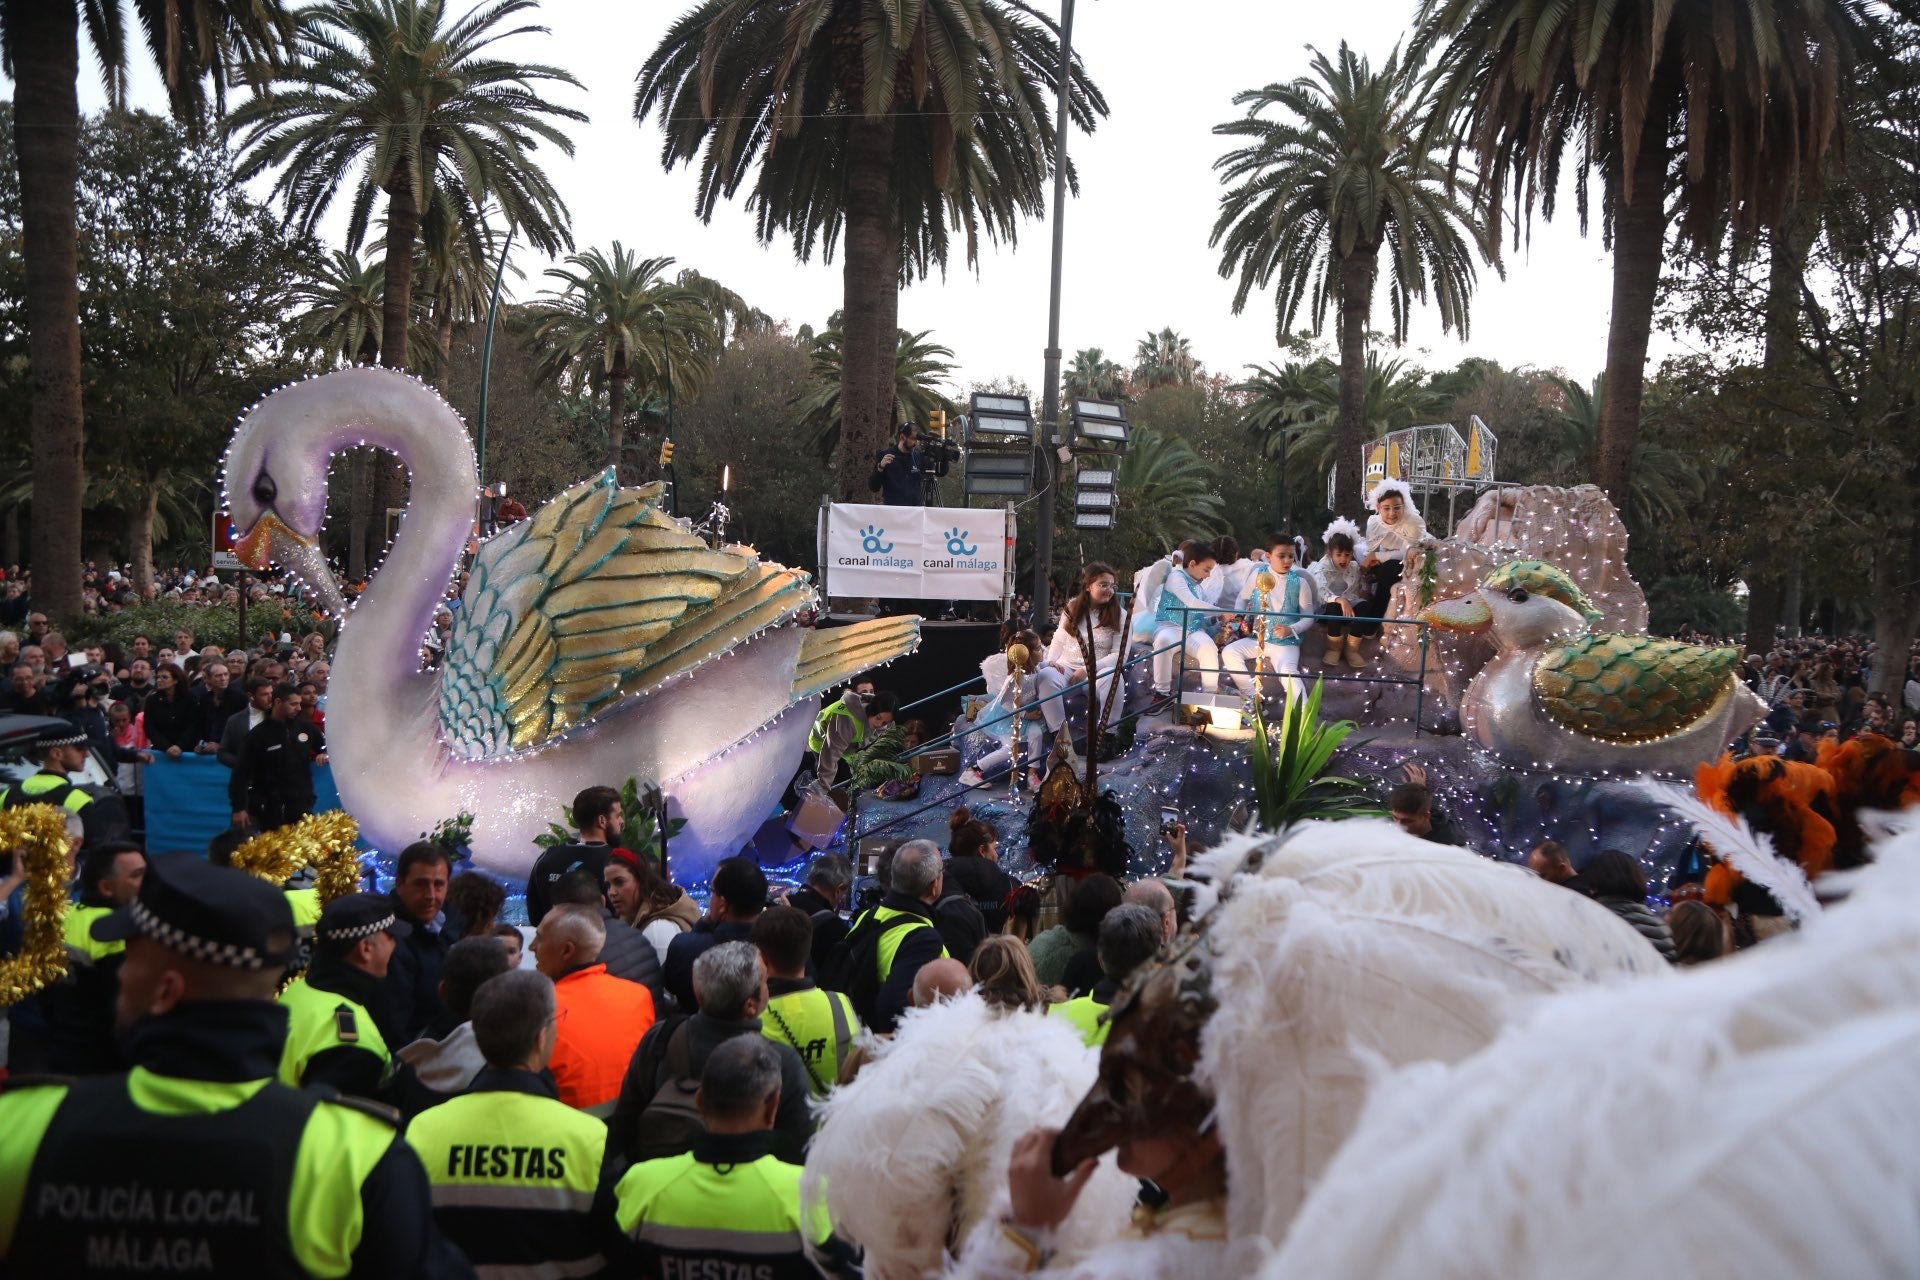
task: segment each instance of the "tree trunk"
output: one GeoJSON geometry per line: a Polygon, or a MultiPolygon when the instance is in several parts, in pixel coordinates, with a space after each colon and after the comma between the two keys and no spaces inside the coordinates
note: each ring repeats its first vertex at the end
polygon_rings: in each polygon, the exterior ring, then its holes
{"type": "MultiPolygon", "coordinates": [[[[1632,174],[1632,201],[1623,192],[1614,217],[1612,301],[1599,431],[1597,469],[1600,484],[1623,517],[1627,511],[1633,452],[1639,433],[1646,358],[1656,292],[1662,268],[1667,218],[1663,199],[1669,152],[1665,113],[1657,109],[1649,114],[1632,174]]],[[[1658,83],[1654,90],[1657,102],[1661,92],[1658,83]]]]}
{"type": "Polygon", "coordinates": [[[608,439],[609,445],[607,465],[615,469],[616,483],[620,481],[620,471],[624,450],[624,421],[629,373],[626,363],[622,360],[616,363],[608,378],[608,439]]]}
{"type": "Polygon", "coordinates": [[[1906,529],[1889,530],[1887,536],[1875,539],[1871,570],[1875,651],[1869,691],[1887,694],[1896,710],[1901,707],[1908,667],[1908,656],[1920,626],[1920,523],[1909,521],[1906,529]]]}
{"type": "Polygon", "coordinates": [[[368,555],[371,542],[370,518],[372,505],[371,466],[374,450],[356,447],[349,451],[348,539],[347,560],[349,580],[356,582],[364,581],[368,572],[368,555]]]}
{"type": "MultiPolygon", "coordinates": [[[[419,208],[405,173],[396,173],[386,186],[389,198],[385,251],[380,365],[396,369],[409,369],[408,337],[410,328],[413,257],[419,222],[419,208]]],[[[378,451],[373,466],[373,534],[369,556],[369,573],[384,556],[388,541],[389,512],[405,507],[407,496],[406,470],[397,458],[378,451]]]]}
{"type": "Polygon", "coordinates": [[[129,541],[130,564],[133,586],[143,600],[147,590],[154,580],[153,537],[159,502],[159,487],[151,478],[143,493],[140,509],[133,518],[129,541]]]}
{"type": "Polygon", "coordinates": [[[441,302],[436,307],[436,329],[439,363],[437,384],[443,396],[450,398],[451,364],[451,349],[455,320],[453,309],[441,302]]]}
{"type": "Polygon", "coordinates": [[[1776,574],[1763,576],[1756,574],[1746,578],[1749,593],[1747,602],[1745,645],[1747,652],[1765,655],[1773,649],[1783,594],[1783,580],[1776,574]]]}
{"type": "Polygon", "coordinates": [[[1339,407],[1336,441],[1334,510],[1341,513],[1358,516],[1363,506],[1363,451],[1368,440],[1365,413],[1366,340],[1377,261],[1377,246],[1358,248],[1341,263],[1339,407]]]}
{"type": "Polygon", "coordinates": [[[890,409],[895,326],[890,322],[897,309],[899,247],[891,230],[893,118],[857,118],[849,128],[847,211],[843,268],[843,363],[840,404],[842,417],[838,469],[840,497],[843,501],[870,501],[866,483],[874,456],[889,436],[885,419],[890,409]],[[883,349],[881,333],[889,338],[883,349]]]}
{"type": "Polygon", "coordinates": [[[8,567],[22,564],[21,532],[20,528],[22,505],[17,503],[8,507],[5,514],[3,528],[0,528],[0,557],[8,567]]]}
{"type": "Polygon", "coordinates": [[[84,440],[76,224],[78,128],[78,6],[65,0],[4,0],[14,76],[15,143],[22,204],[22,238],[31,394],[33,514],[30,530],[34,606],[59,621],[81,613],[81,547],[84,476],[82,458],[84,440]]]}

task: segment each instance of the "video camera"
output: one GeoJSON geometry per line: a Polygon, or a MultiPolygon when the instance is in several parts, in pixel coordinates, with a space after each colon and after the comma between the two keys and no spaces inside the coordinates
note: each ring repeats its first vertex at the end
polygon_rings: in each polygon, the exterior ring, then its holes
{"type": "Polygon", "coordinates": [[[960,460],[961,451],[958,445],[948,439],[946,435],[947,424],[945,410],[929,410],[927,424],[917,434],[916,442],[923,455],[924,465],[943,468],[960,460]]]}

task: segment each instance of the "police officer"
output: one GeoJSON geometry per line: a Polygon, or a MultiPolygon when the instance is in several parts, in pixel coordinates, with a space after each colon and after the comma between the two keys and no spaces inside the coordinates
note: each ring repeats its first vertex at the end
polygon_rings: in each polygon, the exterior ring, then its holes
{"type": "Polygon", "coordinates": [[[922,965],[948,954],[932,918],[932,904],[940,900],[945,869],[939,847],[929,840],[912,840],[901,846],[892,861],[890,888],[878,906],[859,915],[834,954],[829,985],[846,993],[863,1021],[877,1032],[892,1033],[898,1018],[911,1004],[913,979],[922,965]]]}
{"type": "Polygon", "coordinates": [[[1088,1046],[1104,1046],[1111,1026],[1105,1019],[1120,988],[1139,967],[1152,959],[1162,944],[1161,916],[1151,907],[1138,903],[1126,903],[1111,910],[1101,922],[1096,941],[1096,953],[1103,976],[1090,993],[1053,1007],[1053,1012],[1072,1023],[1088,1046]]]}
{"type": "Polygon", "coordinates": [[[844,993],[821,990],[806,974],[812,944],[813,922],[805,912],[785,905],[767,908],[753,924],[751,941],[759,950],[766,968],[769,999],[761,1015],[761,1031],[767,1038],[793,1047],[805,1067],[812,1097],[823,1099],[837,1081],[854,1039],[862,1028],[849,998],[844,993]]]}
{"type": "Polygon", "coordinates": [[[271,995],[294,943],[291,915],[280,892],[246,874],[183,853],[153,858],[134,903],[94,924],[95,939],[126,942],[116,1016],[132,1072],[71,1081],[13,1078],[0,1096],[0,1274],[86,1278],[165,1270],[215,1277],[375,1276],[468,1277],[473,1271],[433,1227],[426,1178],[415,1155],[394,1133],[395,1113],[373,1105],[286,1088],[273,1078],[287,1022],[271,995]]]}
{"type": "Polygon", "coordinates": [[[604,1160],[608,1131],[603,1121],[560,1102],[547,1067],[558,1034],[554,984],[537,971],[515,970],[487,979],[475,993],[470,1013],[474,1039],[486,1062],[466,1093],[419,1113],[406,1134],[428,1172],[438,1227],[485,1274],[490,1268],[531,1280],[597,1275],[612,1262],[619,1262],[618,1274],[631,1274],[630,1251],[613,1219],[613,1180],[604,1160]]]}
{"type": "Polygon", "coordinates": [[[823,1212],[802,1213],[799,1191],[802,1169],[770,1155],[774,1119],[779,1109],[781,1073],[774,1046],[761,1036],[738,1036],[714,1048],[702,1068],[696,1102],[704,1132],[695,1138],[692,1152],[635,1164],[618,1183],[618,1224],[641,1249],[645,1275],[693,1276],[751,1275],[761,1280],[813,1280],[818,1274],[805,1253],[809,1245],[839,1254],[823,1212]]]}
{"type": "Polygon", "coordinates": [[[315,928],[313,964],[281,993],[279,1002],[288,1013],[288,1034],[280,1061],[278,1077],[289,1086],[326,1085],[341,1093],[379,1099],[391,1070],[390,1029],[380,1025],[386,1009],[385,976],[397,940],[411,932],[409,923],[397,919],[390,898],[354,892],[325,905],[315,928]]]}
{"type": "MultiPolygon", "coordinates": [[[[46,1068],[66,1075],[116,1071],[123,1065],[115,1045],[114,1014],[119,967],[123,959],[124,943],[96,940],[91,933],[93,923],[134,901],[148,862],[143,852],[131,842],[106,842],[89,848],[81,862],[79,903],[69,908],[63,927],[68,969],[61,979],[38,993],[45,1011],[47,1043],[46,1068]]],[[[33,1066],[31,1051],[14,1060],[17,1065],[33,1066]]]]}
{"type": "Polygon", "coordinates": [[[85,731],[65,722],[42,729],[35,742],[40,769],[17,784],[0,787],[0,810],[30,804],[51,804],[64,810],[77,821],[86,843],[125,838],[130,832],[123,807],[115,801],[103,801],[71,782],[68,775],[85,770],[89,754],[85,731]]]}

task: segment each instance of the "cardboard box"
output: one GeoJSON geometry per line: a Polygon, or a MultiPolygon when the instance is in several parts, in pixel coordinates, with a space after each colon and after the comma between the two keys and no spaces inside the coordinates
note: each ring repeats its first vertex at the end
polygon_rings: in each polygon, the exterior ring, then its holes
{"type": "Polygon", "coordinates": [[[921,777],[934,776],[950,776],[958,773],[960,768],[960,752],[956,749],[940,749],[921,753],[913,758],[921,777]]]}
{"type": "Polygon", "coordinates": [[[815,792],[802,793],[801,801],[789,824],[789,828],[799,843],[817,850],[830,846],[845,819],[845,814],[832,800],[815,792]]]}

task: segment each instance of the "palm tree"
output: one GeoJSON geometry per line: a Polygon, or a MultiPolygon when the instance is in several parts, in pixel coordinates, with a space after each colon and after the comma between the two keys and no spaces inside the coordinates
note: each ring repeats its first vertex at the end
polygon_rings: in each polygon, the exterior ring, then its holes
{"type": "Polygon", "coordinates": [[[744,297],[721,282],[690,268],[679,272],[676,283],[699,294],[714,322],[716,352],[724,351],[730,338],[767,331],[774,326],[773,318],[765,312],[749,304],[744,297]]]}
{"type": "Polygon", "coordinates": [[[1816,195],[1844,134],[1861,64],[1874,59],[1884,27],[1865,0],[1698,0],[1681,6],[1665,0],[1422,0],[1417,41],[1440,46],[1433,119],[1460,126],[1464,144],[1476,152],[1489,206],[1500,207],[1510,190],[1516,206],[1550,217],[1571,144],[1582,231],[1587,225],[1590,172],[1599,174],[1601,222],[1613,250],[1613,288],[1597,478],[1618,506],[1626,507],[1641,411],[1647,346],[1670,220],[1691,245],[1711,249],[1729,226],[1744,232],[1781,225],[1798,202],[1816,195]]]}
{"type": "Polygon", "coordinates": [[[448,25],[445,0],[329,0],[301,13],[297,60],[270,87],[233,111],[226,128],[242,140],[241,179],[278,169],[274,190],[304,229],[311,232],[341,191],[352,184],[346,246],[356,251],[367,235],[377,195],[386,198],[382,365],[408,368],[408,318],[411,314],[415,245],[423,214],[443,187],[474,203],[490,198],[535,247],[549,255],[571,246],[564,205],[531,154],[543,139],[570,156],[573,144],[552,119],[585,122],[586,115],[548,100],[552,85],[582,86],[560,68],[486,55],[498,40],[547,30],[532,24],[501,30],[504,20],[537,6],[537,0],[493,0],[448,25]]]}
{"type": "Polygon", "coordinates": [[[414,269],[431,301],[431,347],[425,348],[417,341],[418,329],[408,342],[409,353],[430,349],[443,393],[451,374],[452,335],[456,324],[481,321],[492,298],[500,248],[485,211],[474,206],[463,190],[436,187],[422,218],[419,232],[421,255],[414,269]]]}
{"type": "MultiPolygon", "coordinates": [[[[817,248],[829,259],[844,236],[841,490],[849,498],[863,492],[872,451],[884,442],[893,395],[899,286],[947,265],[951,236],[960,235],[970,264],[983,237],[1012,244],[1020,218],[1042,214],[1057,152],[1051,106],[1060,74],[1056,26],[1021,0],[703,0],[675,22],[642,68],[634,109],[640,122],[657,112],[665,134],[662,165],[698,164],[697,211],[703,219],[745,187],[762,242],[790,233],[802,261],[817,248]]],[[[1076,61],[1068,99],[1074,123],[1089,132],[1107,104],[1076,61]]]]}
{"type": "Polygon", "coordinates": [[[1144,563],[1189,537],[1211,537],[1226,530],[1227,522],[1215,479],[1208,466],[1187,441],[1176,434],[1148,425],[1136,426],[1115,478],[1120,515],[1114,553],[1123,563],[1144,563]]]}
{"type": "Polygon", "coordinates": [[[1063,375],[1063,402],[1076,397],[1117,402],[1127,396],[1126,371],[1116,362],[1107,358],[1099,347],[1078,351],[1063,375]]]}
{"type": "Polygon", "coordinates": [[[566,265],[546,272],[563,287],[542,297],[529,341],[536,355],[535,377],[543,381],[581,381],[596,394],[604,388],[608,399],[608,465],[618,468],[622,462],[628,385],[637,376],[644,386],[663,388],[686,398],[699,394],[710,374],[715,322],[699,292],[667,279],[673,257],[639,259],[615,240],[610,257],[596,248],[568,256],[566,265]]]}
{"type": "MultiPolygon", "coordinates": [[[[82,10],[90,49],[103,70],[110,105],[124,108],[130,67],[123,0],[0,0],[0,56],[13,83],[15,157],[20,185],[26,323],[32,392],[30,418],[33,488],[30,555],[34,570],[34,604],[59,619],[80,613],[84,435],[76,221],[79,130],[78,82],[82,10]]],[[[161,68],[175,118],[197,124],[206,117],[209,86],[214,106],[223,108],[230,74],[254,77],[290,37],[291,23],[280,0],[132,0],[151,55],[161,68]]]]}
{"type": "Polygon", "coordinates": [[[333,362],[371,364],[377,360],[384,314],[382,299],[384,272],[378,263],[363,263],[356,252],[336,249],[315,265],[312,275],[295,286],[292,299],[306,308],[293,317],[293,329],[300,346],[333,362]]]}
{"type": "MultiPolygon", "coordinates": [[[[928,339],[931,331],[911,332],[899,329],[893,369],[895,382],[887,409],[888,418],[925,424],[932,410],[951,410],[952,404],[939,388],[953,375],[952,350],[928,339]]],[[[802,425],[813,428],[822,458],[831,458],[843,434],[842,394],[845,353],[839,313],[829,321],[830,327],[813,339],[811,377],[794,404],[802,425]]]]}
{"type": "MultiPolygon", "coordinates": [[[[1265,437],[1264,451],[1291,467],[1306,467],[1322,486],[1329,471],[1335,471],[1348,451],[1343,438],[1345,426],[1344,369],[1324,359],[1309,363],[1257,369],[1254,378],[1234,388],[1251,396],[1246,418],[1249,427],[1265,437]]],[[[1376,353],[1369,353],[1362,375],[1361,444],[1351,451],[1356,458],[1366,442],[1390,431],[1434,420],[1448,408],[1449,396],[1429,383],[1422,371],[1398,359],[1382,363],[1376,353]]],[[[1358,510],[1335,502],[1336,511],[1358,510]]]]}
{"type": "MultiPolygon", "coordinates": [[[[1650,534],[1663,524],[1683,518],[1699,504],[1705,493],[1703,478],[1686,456],[1675,450],[1642,438],[1635,441],[1627,500],[1619,509],[1631,532],[1650,534]]],[[[1552,463],[1555,482],[1567,485],[1587,482],[1604,422],[1605,373],[1588,385],[1557,375],[1550,379],[1565,401],[1557,420],[1563,432],[1561,446],[1552,463]]]]}
{"type": "Polygon", "coordinates": [[[1310,76],[1237,94],[1234,103],[1248,107],[1244,118],[1217,126],[1214,133],[1247,141],[1217,162],[1226,191],[1210,242],[1222,246],[1221,275],[1239,274],[1233,309],[1239,313],[1253,290],[1276,284],[1276,337],[1285,340],[1303,303],[1309,304],[1314,332],[1323,331],[1329,303],[1338,305],[1341,388],[1335,507],[1344,511],[1359,511],[1367,342],[1375,289],[1384,259],[1394,343],[1404,343],[1412,304],[1432,297],[1445,330],[1468,331],[1468,303],[1476,281],[1475,249],[1498,269],[1497,239],[1481,216],[1454,190],[1442,146],[1421,133],[1428,97],[1418,58],[1394,53],[1378,74],[1343,42],[1335,62],[1316,50],[1310,76]],[[1265,119],[1269,106],[1283,118],[1265,119]]]}
{"type": "Polygon", "coordinates": [[[1150,332],[1136,344],[1134,379],[1142,391],[1165,385],[1192,385],[1199,371],[1199,365],[1191,350],[1189,340],[1168,327],[1156,333],[1150,332]]]}

